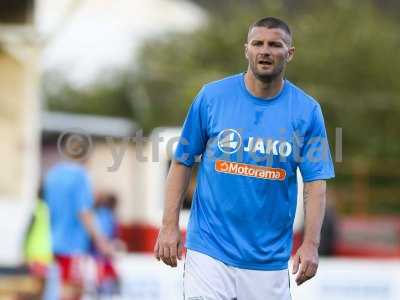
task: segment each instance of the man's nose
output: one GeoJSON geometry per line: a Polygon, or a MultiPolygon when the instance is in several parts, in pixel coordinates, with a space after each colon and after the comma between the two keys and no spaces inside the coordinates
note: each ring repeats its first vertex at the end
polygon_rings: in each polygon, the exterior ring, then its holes
{"type": "Polygon", "coordinates": [[[261,49],[261,54],[269,56],[270,54],[271,56],[271,49],[268,45],[264,45],[261,49]]]}

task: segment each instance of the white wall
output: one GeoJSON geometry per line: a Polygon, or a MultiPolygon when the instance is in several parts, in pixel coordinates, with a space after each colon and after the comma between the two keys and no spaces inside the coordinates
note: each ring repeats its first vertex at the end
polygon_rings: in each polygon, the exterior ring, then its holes
{"type": "Polygon", "coordinates": [[[0,265],[16,265],[22,261],[21,247],[24,236],[25,228],[29,222],[36,197],[38,182],[38,158],[39,136],[38,120],[39,108],[38,90],[39,76],[37,70],[38,47],[35,43],[35,37],[33,33],[29,38],[19,30],[22,26],[18,29],[11,27],[0,27],[0,100],[1,107],[0,120],[0,136],[2,140],[0,151],[2,166],[0,178],[0,234],[1,238],[0,257],[0,265]]]}

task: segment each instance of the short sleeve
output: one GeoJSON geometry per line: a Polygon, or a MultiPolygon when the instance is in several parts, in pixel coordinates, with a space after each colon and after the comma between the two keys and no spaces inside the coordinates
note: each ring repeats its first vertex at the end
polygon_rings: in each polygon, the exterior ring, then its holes
{"type": "Polygon", "coordinates": [[[79,213],[82,212],[92,209],[94,200],[93,201],[93,197],[91,185],[88,177],[86,173],[87,172],[81,171],[77,177],[76,188],[76,208],[79,213]]]}
{"type": "Polygon", "coordinates": [[[309,125],[304,135],[303,145],[301,149],[301,154],[299,166],[304,182],[310,181],[329,179],[335,177],[333,164],[330,151],[323,115],[320,107],[318,104],[313,110],[309,125]]]}
{"type": "Polygon", "coordinates": [[[179,162],[189,167],[194,164],[196,157],[200,156],[204,151],[208,140],[207,125],[207,106],[205,97],[204,86],[194,100],[189,110],[184,123],[179,141],[175,152],[174,159],[179,162]]]}

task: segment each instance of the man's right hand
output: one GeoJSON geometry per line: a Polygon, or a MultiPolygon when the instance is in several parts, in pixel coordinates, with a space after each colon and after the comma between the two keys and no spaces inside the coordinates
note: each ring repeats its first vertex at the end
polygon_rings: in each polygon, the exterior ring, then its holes
{"type": "Polygon", "coordinates": [[[181,260],[182,256],[183,248],[180,230],[178,226],[162,226],[159,232],[155,247],[154,248],[154,255],[158,261],[160,259],[167,265],[173,267],[177,267],[177,259],[181,260]]]}

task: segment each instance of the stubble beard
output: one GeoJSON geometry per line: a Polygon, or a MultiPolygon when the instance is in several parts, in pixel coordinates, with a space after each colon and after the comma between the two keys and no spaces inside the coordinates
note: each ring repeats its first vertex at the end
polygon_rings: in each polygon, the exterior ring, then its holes
{"type": "Polygon", "coordinates": [[[271,73],[263,74],[262,73],[260,74],[257,70],[257,66],[255,65],[250,65],[250,68],[256,79],[257,79],[262,82],[267,83],[271,83],[282,75],[284,70],[284,66],[280,66],[274,69],[271,73]]]}

